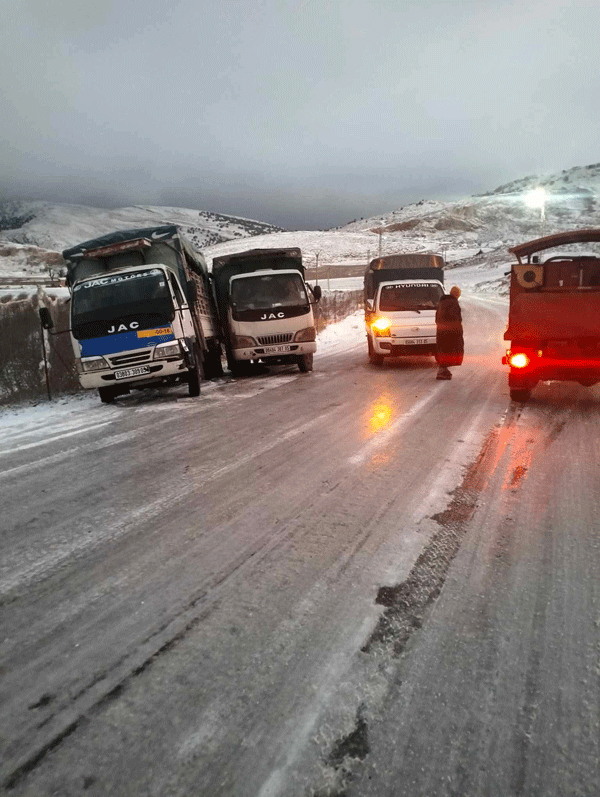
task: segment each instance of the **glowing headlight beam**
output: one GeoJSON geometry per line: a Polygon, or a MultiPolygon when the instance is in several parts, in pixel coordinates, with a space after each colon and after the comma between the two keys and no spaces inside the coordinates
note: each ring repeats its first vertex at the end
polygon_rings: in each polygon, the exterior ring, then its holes
{"type": "Polygon", "coordinates": [[[383,317],[378,319],[371,325],[374,330],[381,331],[385,330],[389,328],[391,323],[388,318],[383,317]]]}

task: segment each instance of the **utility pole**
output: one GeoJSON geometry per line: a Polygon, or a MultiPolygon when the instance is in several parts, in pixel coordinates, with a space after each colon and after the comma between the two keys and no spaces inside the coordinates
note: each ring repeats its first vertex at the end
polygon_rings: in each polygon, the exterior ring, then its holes
{"type": "MultiPolygon", "coordinates": [[[[43,357],[43,363],[45,375],[45,380],[48,398],[49,401],[52,401],[49,376],[49,361],[46,343],[47,330],[44,326],[40,318],[40,324],[41,338],[43,357]]],[[[40,285],[38,285],[37,295],[38,301],[38,305],[45,308],[45,294],[40,285]]]]}
{"type": "Polygon", "coordinates": [[[316,252],[315,255],[315,259],[316,263],[315,268],[315,284],[318,285],[318,268],[320,252],[316,252]]]}

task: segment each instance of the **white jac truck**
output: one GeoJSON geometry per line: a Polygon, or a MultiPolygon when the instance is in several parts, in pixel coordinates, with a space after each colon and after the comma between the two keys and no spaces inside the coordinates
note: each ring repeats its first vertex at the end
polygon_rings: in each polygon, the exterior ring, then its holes
{"type": "Polygon", "coordinates": [[[112,402],[117,396],[135,389],[167,384],[187,383],[190,397],[199,395],[201,379],[222,375],[220,330],[214,294],[205,260],[184,237],[176,225],[163,226],[118,231],[81,243],[62,252],[67,265],[67,281],[70,291],[70,333],[81,385],[85,388],[97,388],[102,402],[112,402]]]}
{"type": "Polygon", "coordinates": [[[444,291],[443,257],[439,255],[428,253],[412,253],[378,257],[370,262],[364,275],[364,297],[365,321],[369,360],[376,365],[382,365],[386,357],[417,355],[436,355],[436,327],[435,318],[437,306],[444,291]]]}
{"type": "Polygon", "coordinates": [[[313,369],[313,355],[316,350],[316,333],[313,304],[321,298],[321,287],[310,288],[306,282],[300,248],[282,248],[278,249],[256,249],[213,258],[212,270],[228,366],[233,375],[242,374],[249,363],[280,364],[295,363],[303,373],[313,369]]]}

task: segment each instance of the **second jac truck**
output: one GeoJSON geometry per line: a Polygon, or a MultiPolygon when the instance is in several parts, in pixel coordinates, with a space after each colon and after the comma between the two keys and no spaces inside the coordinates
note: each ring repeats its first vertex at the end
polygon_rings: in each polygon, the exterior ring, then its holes
{"type": "Polygon", "coordinates": [[[205,261],[173,224],[155,227],[117,231],[79,244],[62,252],[67,265],[67,280],[71,295],[70,308],[70,331],[80,382],[84,388],[97,388],[102,402],[109,402],[133,389],[169,384],[187,383],[189,396],[199,396],[201,379],[222,375],[220,331],[214,294],[205,261]]]}
{"type": "Polygon", "coordinates": [[[383,364],[384,358],[411,355],[436,355],[436,327],[435,318],[437,306],[444,291],[443,259],[440,255],[428,253],[413,253],[378,257],[369,263],[364,278],[365,321],[369,360],[376,365],[383,364]]]}
{"type": "Polygon", "coordinates": [[[600,257],[583,247],[587,244],[600,242],[600,229],[583,229],[555,234],[515,246],[509,250],[518,260],[511,267],[508,325],[504,337],[509,342],[503,362],[509,366],[508,382],[511,398],[516,401],[526,401],[539,381],[573,381],[589,387],[600,382],[600,257]],[[548,256],[539,255],[552,249],[559,249],[548,256]]]}
{"type": "Polygon", "coordinates": [[[316,350],[316,332],[313,304],[321,298],[321,288],[317,285],[313,290],[306,283],[300,248],[282,248],[278,249],[256,249],[213,258],[212,271],[229,369],[233,375],[242,373],[251,362],[270,364],[296,363],[302,373],[313,369],[313,355],[316,350]]]}

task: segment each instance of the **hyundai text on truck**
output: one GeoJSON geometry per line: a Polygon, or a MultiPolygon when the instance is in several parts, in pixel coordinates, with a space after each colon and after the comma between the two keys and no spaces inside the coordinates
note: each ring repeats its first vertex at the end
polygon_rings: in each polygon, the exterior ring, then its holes
{"type": "Polygon", "coordinates": [[[365,320],[369,360],[376,365],[383,365],[384,358],[414,355],[436,355],[436,329],[435,316],[438,303],[444,292],[444,260],[440,255],[428,253],[395,254],[376,258],[369,263],[364,276],[364,298],[365,320]]]}
{"type": "Polygon", "coordinates": [[[555,234],[515,246],[509,250],[518,260],[511,268],[508,324],[504,337],[509,343],[503,362],[509,366],[508,381],[511,399],[525,402],[539,381],[574,381],[590,387],[600,381],[600,256],[582,252],[583,245],[600,241],[600,229],[585,229],[555,234]],[[560,252],[543,258],[539,253],[560,247],[560,252]]]}
{"type": "Polygon", "coordinates": [[[241,374],[250,363],[277,364],[295,363],[303,373],[313,369],[313,355],[316,350],[316,331],[313,304],[321,298],[321,287],[310,288],[306,282],[300,248],[280,248],[276,249],[256,249],[213,258],[212,270],[228,365],[232,374],[241,374]]]}
{"type": "Polygon", "coordinates": [[[117,231],[79,244],[63,251],[67,267],[67,281],[70,291],[70,333],[81,385],[87,389],[98,388],[102,402],[109,402],[133,389],[187,383],[189,396],[199,396],[201,379],[222,375],[220,332],[214,294],[205,261],[173,224],[155,227],[117,231]]]}

